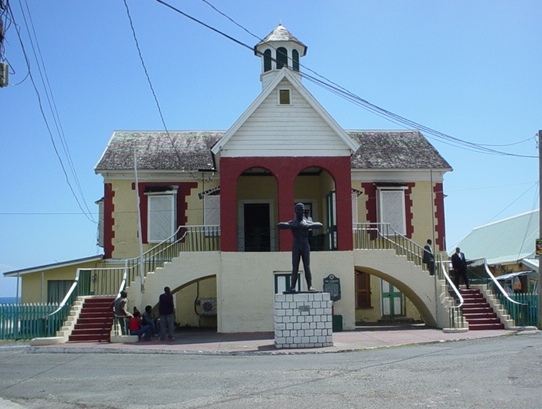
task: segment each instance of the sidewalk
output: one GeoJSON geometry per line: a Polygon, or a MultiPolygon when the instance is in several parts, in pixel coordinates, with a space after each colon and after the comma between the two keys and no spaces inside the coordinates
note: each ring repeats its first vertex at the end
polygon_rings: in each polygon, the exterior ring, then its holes
{"type": "Polygon", "coordinates": [[[71,342],[62,344],[43,346],[29,346],[29,353],[121,353],[152,354],[216,354],[233,355],[256,354],[304,354],[350,352],[377,348],[394,347],[404,345],[423,344],[508,336],[512,335],[537,334],[539,330],[530,328],[522,330],[497,330],[473,331],[458,333],[447,333],[437,329],[400,329],[360,330],[337,332],[333,334],[333,346],[321,348],[276,349],[274,345],[274,333],[251,333],[219,334],[209,331],[179,331],[175,333],[176,339],[172,341],[160,341],[154,337],[152,341],[135,343],[71,342]]]}

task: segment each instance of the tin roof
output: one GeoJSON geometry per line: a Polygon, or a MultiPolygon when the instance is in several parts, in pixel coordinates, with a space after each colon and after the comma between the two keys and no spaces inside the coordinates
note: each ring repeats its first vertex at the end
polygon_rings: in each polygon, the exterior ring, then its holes
{"type": "Polygon", "coordinates": [[[532,258],[535,253],[535,242],[538,237],[539,219],[539,210],[535,210],[475,228],[463,239],[459,243],[456,247],[460,247],[462,252],[464,252],[467,259],[479,259],[486,258],[489,265],[515,263],[527,258],[532,258]]]}

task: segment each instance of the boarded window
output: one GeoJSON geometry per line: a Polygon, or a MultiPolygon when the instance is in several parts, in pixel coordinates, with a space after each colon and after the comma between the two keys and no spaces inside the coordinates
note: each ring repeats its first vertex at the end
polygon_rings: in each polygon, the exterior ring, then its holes
{"type": "Polygon", "coordinates": [[[204,197],[204,218],[205,232],[206,236],[219,236],[219,230],[217,226],[221,225],[220,224],[220,195],[208,195],[204,197]]]}
{"type": "Polygon", "coordinates": [[[176,217],[175,213],[176,205],[176,196],[175,192],[169,192],[165,194],[148,194],[148,242],[160,242],[171,237],[175,231],[176,223],[176,217]]]}
{"type": "Polygon", "coordinates": [[[388,223],[393,230],[398,233],[404,235],[406,234],[405,203],[404,190],[402,189],[395,189],[391,190],[379,190],[380,214],[380,223],[388,223]]]}

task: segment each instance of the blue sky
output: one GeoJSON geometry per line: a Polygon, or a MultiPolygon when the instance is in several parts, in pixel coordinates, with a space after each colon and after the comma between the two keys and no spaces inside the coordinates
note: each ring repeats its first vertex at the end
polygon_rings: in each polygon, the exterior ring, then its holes
{"type": "MultiPolygon", "coordinates": [[[[468,142],[491,145],[498,151],[537,157],[536,134],[541,127],[542,5],[539,1],[373,1],[277,0],[272,2],[169,0],[171,5],[252,47],[258,40],[212,8],[209,3],[262,39],[280,22],[309,48],[301,64],[378,106],[443,133],[468,142]]],[[[0,272],[8,271],[101,254],[96,238],[97,206],[93,203],[104,195],[102,180],[93,170],[114,130],[164,130],[164,126],[136,49],[124,1],[10,0],[16,24],[7,26],[3,57],[10,65],[10,86],[0,89],[0,136],[2,143],[0,221],[0,272]],[[37,91],[29,78],[18,28],[37,91]]],[[[168,130],[227,130],[260,93],[260,60],[252,52],[155,1],[127,0],[140,49],[168,130]]],[[[538,208],[538,159],[484,154],[445,143],[425,135],[455,169],[444,178],[447,244],[450,249],[474,227],[538,208]]],[[[397,125],[304,80],[304,84],[344,129],[405,129],[397,125]]],[[[15,279],[0,278],[0,296],[15,295],[15,279]]]]}

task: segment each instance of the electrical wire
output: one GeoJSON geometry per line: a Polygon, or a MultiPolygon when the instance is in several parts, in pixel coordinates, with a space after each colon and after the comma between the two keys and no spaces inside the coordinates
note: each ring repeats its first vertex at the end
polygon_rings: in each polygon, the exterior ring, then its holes
{"type": "MultiPolygon", "coordinates": [[[[20,27],[17,23],[13,11],[8,3],[7,8],[12,22],[15,28],[23,54],[26,63],[29,71],[28,75],[31,81],[34,90],[36,94],[39,107],[43,119],[56,156],[59,162],[67,184],[79,208],[88,220],[96,224],[87,206],[86,206],[87,210],[84,209],[71,183],[63,160],[60,154],[50,125],[45,112],[43,101],[36,82],[32,73],[30,59],[25,47],[20,30],[20,27]]],[[[38,67],[44,88],[47,88],[46,82],[43,82],[43,77],[39,68],[39,60],[36,54],[26,18],[24,10],[21,4],[20,5],[22,14],[26,24],[27,24],[27,32],[30,37],[31,44],[33,48],[34,55],[38,63],[38,67]]],[[[82,200],[86,204],[83,195],[82,200]]],[[[50,95],[46,92],[48,99],[50,95]]],[[[50,104],[50,109],[53,110],[53,109],[50,104]]]]}
{"type": "MultiPolygon", "coordinates": [[[[391,122],[409,129],[415,129],[434,137],[429,139],[436,139],[443,143],[479,153],[527,158],[538,158],[538,156],[532,155],[524,155],[501,151],[489,148],[491,146],[498,146],[500,145],[480,144],[471,142],[448,135],[406,118],[373,104],[304,65],[300,64],[305,70],[314,74],[314,76],[301,72],[301,75],[308,80],[321,87],[391,122]]],[[[162,0],[156,0],[160,3],[165,5],[198,23],[201,24],[247,48],[253,48],[238,40],[234,39],[230,36],[171,6],[162,0]]],[[[264,41],[213,5],[207,0],[202,0],[204,3],[252,36],[260,41],[264,41]]],[[[528,141],[532,138],[527,138],[529,139],[501,146],[511,146],[528,141]]]]}
{"type": "MultiPolygon", "coordinates": [[[[32,35],[30,35],[27,22],[27,30],[32,46],[38,69],[47,98],[48,104],[52,114],[58,136],[72,177],[87,212],[90,216],[91,213],[82,188],[74,165],[69,147],[59,115],[54,96],[40,48],[30,10],[27,1],[25,0],[26,10],[32,31],[32,35]],[[34,41],[31,40],[33,36],[34,41]]],[[[96,223],[92,217],[91,217],[91,222],[96,223]]],[[[26,23],[25,15],[23,12],[23,17],[26,23]]]]}
{"type": "MultiPolygon", "coordinates": [[[[124,3],[131,29],[132,34],[139,58],[152,94],[164,129],[180,164],[182,162],[180,154],[170,133],[165,120],[159,101],[152,82],[144,60],[137,36],[136,32],[128,5],[127,0],[124,0],[124,3]]],[[[151,139],[149,139],[147,149],[150,149],[151,139]]]]}

